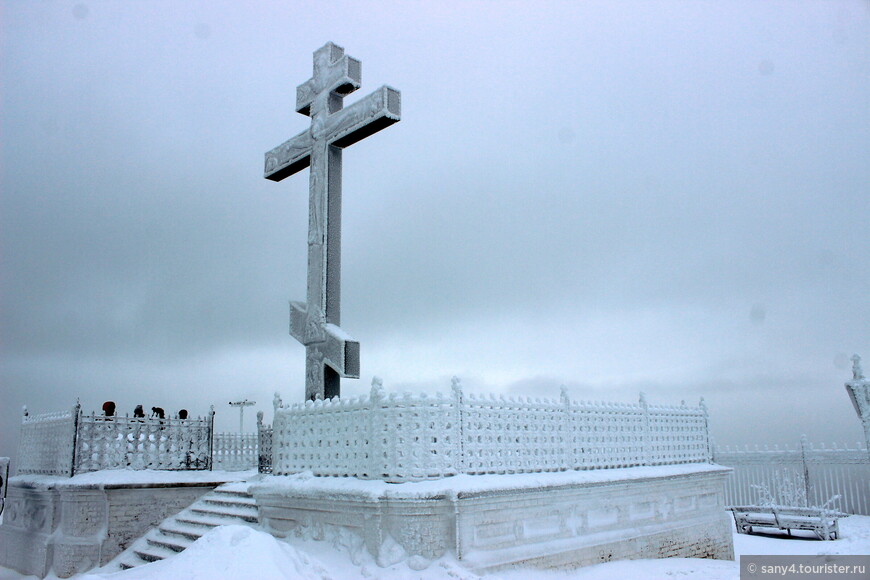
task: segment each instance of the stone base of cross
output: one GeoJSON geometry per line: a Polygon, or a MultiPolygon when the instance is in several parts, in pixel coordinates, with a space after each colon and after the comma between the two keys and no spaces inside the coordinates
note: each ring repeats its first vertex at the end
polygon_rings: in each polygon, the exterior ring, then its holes
{"type": "Polygon", "coordinates": [[[359,378],[360,345],[340,328],[341,163],[343,149],[400,120],[401,99],[397,90],[384,86],[347,108],[343,108],[343,98],[360,87],[361,81],[361,62],[344,54],[344,48],[328,43],[315,52],[312,78],[297,87],[296,111],[311,118],[311,127],[266,153],[264,177],[277,182],[310,166],[307,302],[290,302],[290,334],[306,347],[306,399],[334,398],[340,395],[340,377],[359,378]]]}

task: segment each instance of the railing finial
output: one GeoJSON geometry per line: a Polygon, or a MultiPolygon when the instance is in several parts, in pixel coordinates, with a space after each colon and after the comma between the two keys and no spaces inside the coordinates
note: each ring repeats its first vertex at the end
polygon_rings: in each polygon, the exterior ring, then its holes
{"type": "Polygon", "coordinates": [[[370,397],[372,401],[381,401],[384,397],[384,392],[383,383],[382,379],[378,376],[373,376],[371,383],[370,397]]]}

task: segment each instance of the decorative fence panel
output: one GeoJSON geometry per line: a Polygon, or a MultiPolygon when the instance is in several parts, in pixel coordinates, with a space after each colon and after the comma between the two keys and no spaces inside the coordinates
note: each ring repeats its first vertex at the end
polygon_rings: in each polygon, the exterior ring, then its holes
{"type": "Polygon", "coordinates": [[[71,411],[32,416],[25,414],[22,421],[19,449],[19,474],[71,475],[107,469],[206,470],[211,468],[212,450],[213,408],[207,417],[184,419],[134,418],[123,416],[82,415],[80,406],[76,405],[71,411]]]}
{"type": "Polygon", "coordinates": [[[715,462],[735,469],[726,484],[726,504],[731,505],[755,504],[764,501],[765,490],[781,502],[783,492],[811,506],[820,506],[838,494],[839,498],[829,506],[848,513],[870,515],[870,453],[866,447],[859,444],[854,449],[817,447],[803,440],[797,448],[732,449],[728,447],[717,447],[713,456],[715,462]]]}
{"type": "Polygon", "coordinates": [[[471,394],[463,399],[460,409],[462,416],[463,472],[471,474],[500,473],[518,473],[540,471],[557,471],[568,467],[563,460],[567,441],[565,435],[569,427],[565,411],[560,405],[551,401],[476,396],[471,394]]]}
{"type": "Polygon", "coordinates": [[[69,476],[73,475],[76,423],[80,410],[79,404],[69,410],[30,416],[25,408],[21,426],[17,460],[18,464],[17,473],[22,474],[32,474],[69,476]]]}
{"type": "Polygon", "coordinates": [[[215,434],[213,442],[212,468],[216,470],[233,471],[241,471],[258,468],[258,433],[248,433],[228,432],[215,434]]]}
{"type": "Polygon", "coordinates": [[[105,417],[92,414],[79,417],[76,445],[75,474],[108,469],[201,470],[210,469],[211,451],[211,437],[213,414],[203,418],[177,419],[139,418],[124,416],[105,417]]]}
{"type": "Polygon", "coordinates": [[[640,404],[572,403],[564,392],[559,400],[463,395],[458,379],[454,379],[453,396],[397,394],[384,395],[380,382],[375,380],[370,396],[317,401],[283,407],[277,403],[273,428],[273,455],[271,464],[274,474],[288,474],[309,470],[321,476],[350,476],[396,482],[438,478],[456,474],[516,473],[706,462],[710,460],[706,407],[665,407],[648,405],[642,396],[640,404]]]}

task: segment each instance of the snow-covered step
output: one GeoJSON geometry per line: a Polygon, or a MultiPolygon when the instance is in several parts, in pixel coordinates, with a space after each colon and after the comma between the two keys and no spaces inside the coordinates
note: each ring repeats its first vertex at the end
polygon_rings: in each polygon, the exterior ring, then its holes
{"type": "Polygon", "coordinates": [[[119,569],[128,569],[146,563],[161,560],[181,552],[208,531],[220,525],[235,524],[254,526],[258,521],[256,502],[247,491],[247,485],[241,482],[223,485],[206,494],[180,513],[163,521],[159,527],[151,530],[144,536],[136,541],[112,562],[119,569]]]}
{"type": "Polygon", "coordinates": [[[189,508],[191,513],[206,516],[224,518],[229,521],[222,522],[223,524],[236,523],[230,520],[240,519],[250,523],[257,523],[257,513],[256,509],[252,510],[248,508],[240,508],[236,506],[215,506],[203,503],[194,507],[189,508]]]}
{"type": "Polygon", "coordinates": [[[230,523],[238,523],[223,517],[212,517],[202,514],[179,514],[174,521],[181,524],[189,526],[198,526],[202,528],[202,532],[203,534],[212,528],[230,523]]]}
{"type": "Polygon", "coordinates": [[[174,538],[164,533],[161,529],[161,533],[155,537],[148,538],[146,543],[150,546],[154,546],[167,549],[177,553],[182,551],[195,541],[188,538],[184,539],[174,538]]]}
{"type": "Polygon", "coordinates": [[[135,554],[142,560],[149,562],[157,561],[178,553],[168,548],[160,546],[154,546],[148,543],[147,543],[141,548],[134,549],[135,554]]]}
{"type": "Polygon", "coordinates": [[[228,487],[223,487],[215,488],[214,492],[219,496],[233,496],[243,498],[250,498],[251,496],[247,490],[247,482],[231,482],[233,483],[225,484],[228,487]]]}
{"type": "Polygon", "coordinates": [[[220,497],[216,496],[204,500],[204,505],[245,509],[257,511],[256,504],[254,498],[244,498],[231,496],[229,497],[220,497]]]}
{"type": "Polygon", "coordinates": [[[210,529],[217,526],[215,525],[189,524],[176,519],[174,520],[168,520],[159,527],[163,534],[176,537],[188,539],[194,541],[200,537],[210,529]]]}

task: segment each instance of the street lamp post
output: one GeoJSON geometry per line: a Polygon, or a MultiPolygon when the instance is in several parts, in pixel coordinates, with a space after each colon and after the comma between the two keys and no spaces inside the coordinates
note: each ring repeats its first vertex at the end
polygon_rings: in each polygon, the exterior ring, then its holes
{"type": "Polygon", "coordinates": [[[250,406],[256,405],[256,402],[245,399],[239,401],[231,402],[230,401],[228,405],[238,407],[240,411],[240,425],[239,432],[244,434],[243,428],[243,424],[244,408],[250,406]]]}

